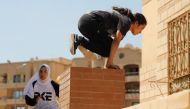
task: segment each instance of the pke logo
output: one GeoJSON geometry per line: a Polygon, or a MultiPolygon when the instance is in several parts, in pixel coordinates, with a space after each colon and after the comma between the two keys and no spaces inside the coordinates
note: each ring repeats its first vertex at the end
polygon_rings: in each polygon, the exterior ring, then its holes
{"type": "Polygon", "coordinates": [[[51,101],[52,99],[52,92],[44,92],[41,94],[38,92],[33,93],[36,95],[34,96],[39,96],[40,97],[45,101],[51,101]]]}

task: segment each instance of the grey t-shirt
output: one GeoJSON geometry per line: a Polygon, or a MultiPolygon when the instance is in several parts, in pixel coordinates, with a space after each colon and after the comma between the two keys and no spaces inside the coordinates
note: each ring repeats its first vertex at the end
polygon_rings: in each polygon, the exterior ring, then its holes
{"type": "Polygon", "coordinates": [[[103,28],[110,34],[114,36],[115,36],[115,35],[118,29],[122,34],[124,37],[128,31],[129,31],[131,23],[131,19],[127,16],[121,15],[120,13],[116,12],[99,11],[93,11],[89,14],[92,15],[94,17],[98,18],[100,23],[101,21],[103,25],[101,26],[105,26],[103,28]]]}

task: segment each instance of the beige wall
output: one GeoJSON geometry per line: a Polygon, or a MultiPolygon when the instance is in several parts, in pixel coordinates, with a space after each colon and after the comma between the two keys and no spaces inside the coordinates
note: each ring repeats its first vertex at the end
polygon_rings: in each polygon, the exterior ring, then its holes
{"type": "Polygon", "coordinates": [[[72,61],[72,66],[75,67],[91,67],[91,60],[90,60],[86,58],[74,58],[72,61]]]}
{"type": "Polygon", "coordinates": [[[142,11],[143,15],[146,17],[147,21],[147,25],[143,31],[142,32],[143,36],[142,37],[142,67],[150,64],[154,63],[156,58],[156,54],[157,40],[156,41],[157,35],[157,21],[158,17],[157,12],[157,0],[145,0],[148,2],[144,2],[147,4],[143,4],[146,6],[143,6],[142,11]]]}
{"type": "Polygon", "coordinates": [[[141,102],[146,101],[150,99],[154,99],[155,98],[150,98],[150,96],[152,97],[155,93],[156,89],[151,87],[149,81],[154,81],[156,77],[155,78],[156,66],[156,62],[157,44],[158,46],[157,37],[157,22],[158,18],[157,11],[157,0],[143,0],[143,5],[142,12],[145,17],[146,17],[147,21],[147,25],[145,29],[143,30],[142,35],[142,66],[140,72],[140,98],[141,102]]]}
{"type": "Polygon", "coordinates": [[[119,48],[117,52],[116,51],[116,55],[114,59],[114,63],[118,65],[119,65],[122,69],[124,65],[131,64],[135,64],[139,66],[140,68],[141,64],[141,49],[131,46],[127,45],[129,46],[127,46],[123,48],[119,48]],[[119,58],[119,55],[122,53],[124,53],[124,58],[119,58]]]}
{"type": "Polygon", "coordinates": [[[143,2],[143,13],[146,17],[148,22],[147,26],[143,32],[142,41],[142,67],[140,71],[140,96],[141,102],[149,101],[163,96],[167,96],[168,94],[168,74],[167,70],[168,50],[167,36],[168,32],[167,26],[168,22],[177,17],[188,10],[190,10],[190,0],[142,0],[143,2]],[[155,84],[149,81],[155,81],[159,87],[159,89],[155,84]],[[150,86],[152,85],[153,87],[150,86]]]}

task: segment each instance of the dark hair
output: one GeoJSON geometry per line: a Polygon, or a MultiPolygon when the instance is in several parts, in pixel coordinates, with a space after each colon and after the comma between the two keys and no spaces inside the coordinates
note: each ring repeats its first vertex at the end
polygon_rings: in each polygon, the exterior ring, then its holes
{"type": "Polygon", "coordinates": [[[133,14],[130,9],[126,8],[116,7],[114,6],[112,9],[118,12],[123,15],[128,16],[131,20],[132,22],[136,22],[137,21],[139,25],[146,25],[147,23],[146,19],[144,15],[140,13],[137,13],[133,14]]]}
{"type": "Polygon", "coordinates": [[[44,67],[46,68],[45,64],[44,66],[43,64],[40,68],[40,69],[44,67]]]}

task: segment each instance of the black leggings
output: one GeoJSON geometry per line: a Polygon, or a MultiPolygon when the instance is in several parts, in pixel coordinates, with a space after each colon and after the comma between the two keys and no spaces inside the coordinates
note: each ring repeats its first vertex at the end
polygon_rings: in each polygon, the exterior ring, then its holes
{"type": "Polygon", "coordinates": [[[109,57],[110,53],[110,51],[113,39],[112,39],[108,33],[104,28],[103,23],[98,19],[93,16],[92,16],[88,14],[84,14],[80,19],[78,24],[78,28],[82,35],[84,35],[84,37],[81,42],[81,45],[87,49],[100,55],[104,57],[109,57]]]}

